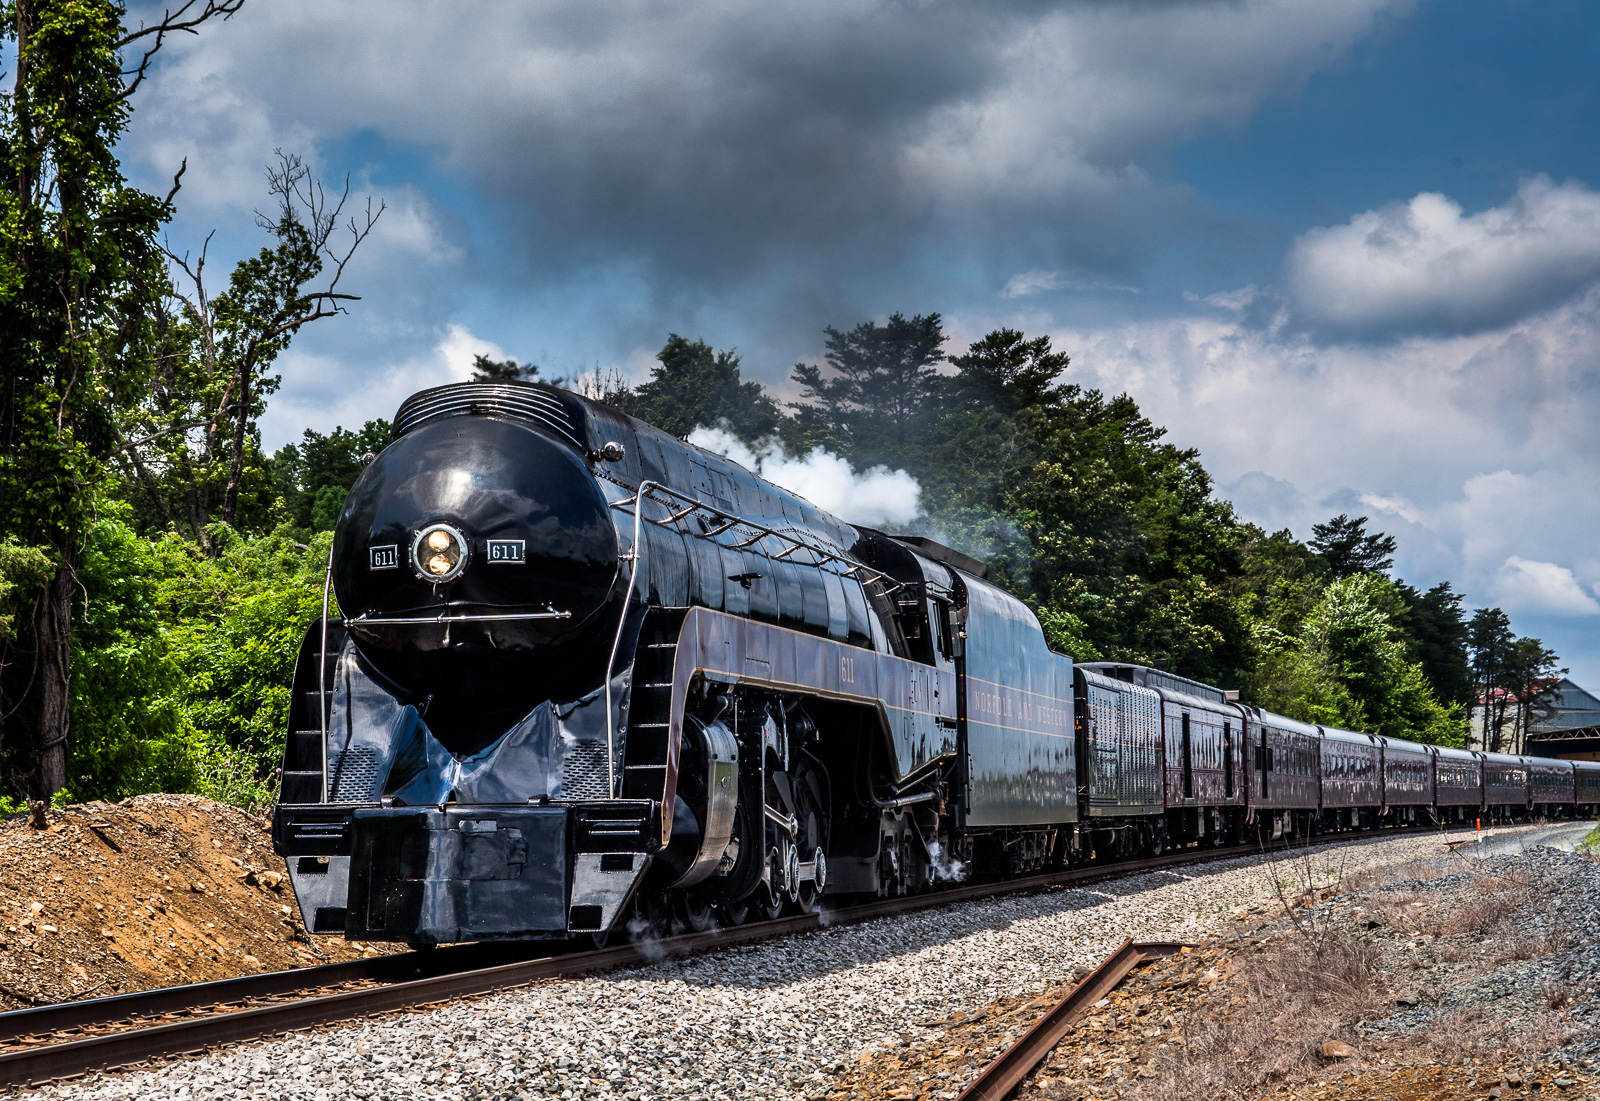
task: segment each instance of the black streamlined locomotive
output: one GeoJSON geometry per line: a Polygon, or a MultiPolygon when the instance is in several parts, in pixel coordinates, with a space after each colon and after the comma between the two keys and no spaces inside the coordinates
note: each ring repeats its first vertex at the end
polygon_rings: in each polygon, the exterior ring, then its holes
{"type": "Polygon", "coordinates": [[[1600,767],[1435,749],[1303,724],[1231,702],[1218,689],[1153,669],[1109,663],[1078,664],[1050,650],[1031,611],[987,580],[984,564],[934,542],[846,524],[735,464],[574,393],[534,383],[455,384],[414,394],[397,412],[390,443],[354,484],[337,524],[329,570],[339,612],[312,625],[297,659],[274,840],[313,932],[413,943],[604,936],[629,913],[691,929],[815,907],[823,896],[913,893],[965,872],[994,877],[1232,838],[1474,814],[1568,813],[1600,804],[1600,767]]]}

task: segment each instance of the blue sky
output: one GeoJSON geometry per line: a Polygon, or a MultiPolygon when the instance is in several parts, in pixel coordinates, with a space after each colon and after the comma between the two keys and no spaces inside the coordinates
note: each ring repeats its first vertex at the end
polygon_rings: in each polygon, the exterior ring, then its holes
{"type": "Polygon", "coordinates": [[[1556,646],[1581,682],[1600,685],[1600,433],[1600,8],[1575,0],[1098,3],[878,4],[825,0],[793,10],[705,0],[480,5],[469,20],[416,0],[278,0],[167,49],[126,142],[133,175],[152,189],[189,158],[173,242],[195,244],[214,228],[213,271],[262,243],[251,213],[265,199],[261,170],[279,146],[389,207],[349,275],[353,313],[305,332],[282,360],[283,384],[262,424],[267,443],[385,415],[411,390],[462,376],[478,350],[530,359],[559,374],[612,366],[639,379],[670,331],[740,349],[747,373],[783,391],[790,365],[821,353],[821,329],[900,311],[944,313],[956,347],[1001,323],[1048,334],[1073,355],[1077,381],[1133,394],[1176,441],[1194,447],[1245,517],[1306,536],[1315,520],[1358,511],[1402,541],[1397,572],[1417,585],[1448,579],[1475,605],[1502,604],[1518,629],[1556,646]]]}

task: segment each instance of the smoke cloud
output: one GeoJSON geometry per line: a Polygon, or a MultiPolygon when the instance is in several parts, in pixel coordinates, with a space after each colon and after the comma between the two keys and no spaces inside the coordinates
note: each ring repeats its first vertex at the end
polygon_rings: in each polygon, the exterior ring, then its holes
{"type": "Polygon", "coordinates": [[[797,494],[847,522],[869,526],[902,525],[910,522],[920,511],[920,484],[907,471],[879,465],[858,474],[847,460],[818,446],[802,457],[790,456],[777,439],[763,440],[753,449],[722,426],[711,428],[698,426],[687,438],[690,443],[731,459],[763,478],[797,494]]]}

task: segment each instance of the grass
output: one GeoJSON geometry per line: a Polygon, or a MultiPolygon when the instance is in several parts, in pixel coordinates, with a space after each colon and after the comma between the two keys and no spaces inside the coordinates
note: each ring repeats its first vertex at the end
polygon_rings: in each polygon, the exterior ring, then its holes
{"type": "Polygon", "coordinates": [[[1448,890],[1412,878],[1439,875],[1452,860],[1354,875],[1303,857],[1277,862],[1267,873],[1285,923],[1279,935],[1235,955],[1224,967],[1227,983],[1216,988],[1207,1005],[1174,1010],[1172,1026],[1182,1039],[1149,1065],[1155,1075],[1125,1085],[1122,1096],[1147,1101],[1177,1097],[1241,1099],[1367,1067],[1538,1057],[1569,1042],[1578,1026],[1564,1015],[1575,994],[1564,980],[1540,988],[1536,1011],[1509,1022],[1490,1000],[1443,1008],[1441,980],[1453,988],[1519,961],[1558,954],[1568,943],[1559,921],[1545,921],[1543,933],[1530,932],[1530,918],[1548,905],[1528,872],[1516,867],[1496,874],[1477,874],[1448,890]],[[1413,1027],[1370,1036],[1359,1026],[1418,1005],[1432,1008],[1432,1019],[1413,1027]],[[1421,976],[1405,945],[1415,937],[1428,943],[1432,959],[1454,965],[1446,975],[1421,976]],[[1361,1052],[1356,1059],[1335,1065],[1319,1054],[1324,1040],[1348,1041],[1361,1052]],[[1343,894],[1344,905],[1328,905],[1325,900],[1343,894]],[[1373,929],[1359,915],[1378,919],[1373,929]]]}

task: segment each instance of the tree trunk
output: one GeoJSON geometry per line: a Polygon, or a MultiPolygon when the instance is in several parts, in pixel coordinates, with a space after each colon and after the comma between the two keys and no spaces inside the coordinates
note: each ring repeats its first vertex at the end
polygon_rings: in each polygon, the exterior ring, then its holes
{"type": "Polygon", "coordinates": [[[250,410],[248,365],[241,364],[238,403],[238,413],[232,436],[232,454],[223,503],[223,521],[231,525],[235,523],[239,485],[241,480],[244,462],[244,445],[250,410]]]}
{"type": "Polygon", "coordinates": [[[37,605],[34,627],[39,662],[38,677],[37,769],[35,778],[36,792],[40,798],[47,800],[66,785],[70,711],[70,623],[75,557],[72,547],[58,548],[60,560],[54,576],[46,585],[37,605]]]}

